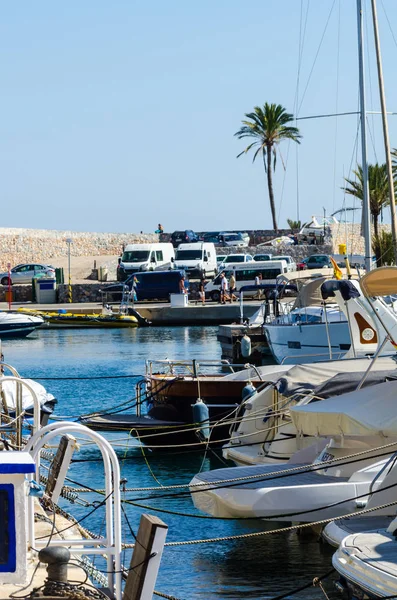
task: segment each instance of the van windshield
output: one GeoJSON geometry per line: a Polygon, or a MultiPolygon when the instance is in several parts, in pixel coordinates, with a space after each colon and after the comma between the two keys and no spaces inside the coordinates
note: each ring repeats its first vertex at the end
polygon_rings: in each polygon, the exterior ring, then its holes
{"type": "Polygon", "coordinates": [[[122,256],[122,260],[123,262],[134,263],[143,262],[148,260],[149,256],[149,251],[147,250],[136,250],[132,251],[128,251],[124,252],[122,256]]]}
{"type": "Polygon", "coordinates": [[[202,258],[202,250],[177,250],[175,259],[176,261],[193,260],[201,260],[202,258]]]}
{"type": "Polygon", "coordinates": [[[241,254],[242,255],[229,255],[223,262],[227,263],[234,262],[238,263],[239,262],[245,262],[245,255],[241,254]]]}

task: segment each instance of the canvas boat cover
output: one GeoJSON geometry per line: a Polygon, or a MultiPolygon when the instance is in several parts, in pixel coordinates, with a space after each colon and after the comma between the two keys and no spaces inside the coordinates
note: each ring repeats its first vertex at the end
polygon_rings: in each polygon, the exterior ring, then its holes
{"type": "Polygon", "coordinates": [[[290,411],[293,422],[298,432],[304,434],[314,436],[372,436],[397,437],[397,381],[389,381],[375,386],[371,386],[333,398],[303,406],[294,406],[290,411]]]}
{"type": "MultiPolygon", "coordinates": [[[[348,359],[296,365],[270,365],[247,369],[224,376],[221,380],[247,380],[256,381],[260,380],[272,382],[277,382],[277,390],[287,397],[297,393],[309,392],[317,388],[340,374],[348,381],[350,373],[360,373],[358,382],[371,363],[367,357],[360,359],[348,359]]],[[[372,373],[380,371],[393,372],[397,367],[397,358],[386,356],[377,359],[371,369],[372,373]]],[[[339,381],[335,379],[335,389],[339,381]]]]}
{"type": "MultiPolygon", "coordinates": [[[[313,394],[315,395],[313,402],[337,396],[356,390],[358,386],[365,374],[365,372],[356,372],[352,373],[340,373],[325,382],[313,390],[313,394]]],[[[366,387],[389,381],[397,380],[397,368],[391,371],[387,370],[370,371],[363,384],[362,387],[366,387]]]]}
{"type": "Polygon", "coordinates": [[[380,296],[380,297],[397,294],[397,267],[382,267],[369,272],[363,276],[360,282],[361,289],[366,297],[375,297],[380,296]]]}
{"type": "MultiPolygon", "coordinates": [[[[294,394],[312,391],[340,374],[344,376],[346,382],[349,378],[350,374],[357,373],[363,374],[367,370],[371,363],[368,358],[363,358],[359,359],[348,359],[298,365],[290,368],[279,380],[277,387],[281,394],[288,397],[294,394]]],[[[394,371],[397,367],[397,361],[394,355],[377,358],[371,369],[372,373],[380,371],[394,371]]]]}

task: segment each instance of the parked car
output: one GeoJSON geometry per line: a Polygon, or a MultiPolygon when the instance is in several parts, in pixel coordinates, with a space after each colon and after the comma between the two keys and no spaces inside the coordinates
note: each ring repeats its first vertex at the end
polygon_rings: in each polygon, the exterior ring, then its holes
{"type": "Polygon", "coordinates": [[[242,238],[243,240],[247,242],[248,246],[249,246],[250,242],[250,237],[248,233],[246,232],[239,232],[239,234],[242,238]]]}
{"type": "Polygon", "coordinates": [[[227,233],[223,232],[219,234],[220,246],[225,246],[248,247],[249,243],[249,237],[248,240],[242,236],[244,235],[240,233],[227,233]]]}
{"type": "MultiPolygon", "coordinates": [[[[11,277],[11,284],[20,284],[31,283],[34,277],[50,277],[55,278],[55,268],[49,265],[39,264],[34,264],[22,264],[12,268],[10,273],[11,277]]],[[[4,286],[8,285],[8,272],[0,273],[0,283],[4,286]]]]}
{"type": "MultiPolygon", "coordinates": [[[[127,286],[130,290],[134,287],[138,301],[149,299],[164,299],[169,300],[170,294],[179,294],[179,283],[183,275],[184,277],[186,271],[176,269],[168,271],[155,271],[137,272],[133,274],[123,283],[119,283],[106,286],[101,290],[104,295],[104,302],[117,302],[121,301],[124,286],[127,286]]],[[[188,288],[188,282],[185,280],[185,287],[188,288]]]]}
{"type": "Polygon", "coordinates": [[[206,232],[200,237],[201,241],[212,243],[214,243],[215,246],[219,246],[220,244],[219,236],[219,232],[206,232]]]}
{"type": "Polygon", "coordinates": [[[253,260],[261,262],[268,261],[272,260],[272,255],[268,254],[257,254],[253,256],[253,260]]]}
{"type": "Polygon", "coordinates": [[[297,271],[304,270],[305,270],[309,267],[307,267],[307,263],[303,261],[298,261],[296,264],[297,271]]]}
{"type": "Polygon", "coordinates": [[[226,264],[233,263],[244,263],[253,261],[253,257],[251,255],[242,253],[240,254],[233,254],[227,255],[223,261],[219,264],[219,268],[220,270],[224,268],[226,264]]]}
{"type": "Polygon", "coordinates": [[[172,233],[171,238],[171,242],[176,249],[180,243],[193,243],[199,241],[199,236],[192,230],[186,230],[182,231],[176,231],[172,233]]]}
{"type": "Polygon", "coordinates": [[[296,263],[291,256],[287,255],[276,255],[278,256],[273,256],[272,260],[285,260],[287,263],[288,267],[288,271],[296,271],[297,267],[296,263]]]}
{"type": "Polygon", "coordinates": [[[328,255],[315,254],[306,258],[301,262],[307,265],[307,269],[323,268],[332,267],[332,264],[328,255]]]}

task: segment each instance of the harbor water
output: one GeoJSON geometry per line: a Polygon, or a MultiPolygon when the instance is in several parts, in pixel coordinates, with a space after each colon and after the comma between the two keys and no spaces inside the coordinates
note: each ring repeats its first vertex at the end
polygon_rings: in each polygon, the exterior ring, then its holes
{"type": "MultiPolygon", "coordinates": [[[[41,330],[24,339],[4,341],[2,345],[5,361],[15,367],[23,377],[29,377],[42,383],[58,400],[55,414],[72,420],[83,414],[112,407],[135,396],[135,383],[144,372],[145,359],[220,359],[220,347],[216,339],[217,327],[154,327],[148,328],[109,330],[41,330]]],[[[165,547],[155,590],[186,600],[227,598],[231,600],[246,598],[256,600],[275,597],[292,591],[330,570],[333,549],[314,538],[304,540],[291,532],[217,542],[165,547]]],[[[222,520],[207,518],[196,510],[186,490],[165,491],[155,492],[124,492],[122,498],[131,502],[123,504],[123,541],[133,542],[142,512],[155,514],[169,526],[167,542],[208,539],[267,531],[276,528],[277,524],[256,520],[222,520]]],[[[188,483],[197,471],[219,468],[225,465],[219,452],[209,451],[205,454],[200,447],[182,448],[153,453],[141,448],[134,438],[122,432],[105,434],[115,448],[120,459],[121,476],[127,479],[126,488],[188,483]]],[[[104,487],[102,463],[97,448],[82,441],[69,473],[78,486],[88,486],[95,489],[104,487]]],[[[104,514],[101,506],[81,522],[89,530],[100,533],[104,525],[104,514]]],[[[77,518],[82,518],[93,510],[93,506],[72,505],[64,499],[61,505],[77,518]]],[[[295,598],[324,598],[318,587],[309,587],[295,598]]],[[[100,500],[104,497],[93,493],[80,495],[90,503],[100,500]]],[[[331,577],[324,584],[331,598],[336,598],[331,577]]],[[[129,566],[131,550],[125,552],[125,563],[129,566]]],[[[97,559],[96,565],[102,569],[106,565],[97,559]]]]}

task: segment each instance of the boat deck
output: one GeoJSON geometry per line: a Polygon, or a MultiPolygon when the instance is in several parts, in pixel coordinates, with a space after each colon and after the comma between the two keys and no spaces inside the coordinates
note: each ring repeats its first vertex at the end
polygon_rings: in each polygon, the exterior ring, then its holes
{"type": "Polygon", "coordinates": [[[371,531],[376,532],[376,531],[385,530],[390,524],[392,517],[390,516],[381,516],[374,515],[368,516],[346,518],[331,522],[325,528],[322,534],[323,538],[331,545],[338,548],[343,539],[349,535],[371,531]]]}
{"type": "MultiPolygon", "coordinates": [[[[258,477],[258,479],[253,481],[233,483],[233,489],[257,489],[279,487],[301,486],[337,483],[345,482],[349,478],[323,475],[316,471],[303,473],[299,471],[283,476],[276,476],[266,477],[267,473],[279,472],[300,465],[286,464],[281,465],[262,465],[242,467],[234,467],[216,470],[200,473],[195,476],[195,481],[211,484],[211,482],[227,480],[241,477],[252,476],[258,477]]],[[[303,471],[305,466],[310,465],[302,465],[303,471]]]]}
{"type": "Polygon", "coordinates": [[[394,578],[397,578],[397,542],[393,534],[384,532],[361,533],[356,535],[352,535],[346,544],[346,548],[350,551],[354,552],[354,555],[361,561],[374,569],[380,570],[394,578]]]}
{"type": "Polygon", "coordinates": [[[186,423],[177,421],[166,421],[158,419],[150,418],[143,416],[139,417],[134,414],[107,414],[94,416],[81,419],[81,423],[92,429],[99,430],[129,430],[133,429],[144,430],[162,429],[175,427],[180,428],[186,427],[186,423]]]}

